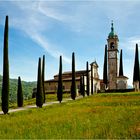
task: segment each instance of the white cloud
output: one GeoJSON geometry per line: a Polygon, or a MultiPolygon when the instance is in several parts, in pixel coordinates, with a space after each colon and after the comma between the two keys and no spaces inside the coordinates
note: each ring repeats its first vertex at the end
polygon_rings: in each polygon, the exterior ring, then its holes
{"type": "MultiPolygon", "coordinates": [[[[66,56],[65,55],[62,50],[61,48],[61,51],[58,51],[59,47],[49,42],[46,36],[43,35],[44,32],[47,31],[48,25],[47,19],[45,18],[49,17],[47,16],[52,17],[51,14],[50,15],[48,11],[48,15],[44,16],[44,13],[43,15],[41,11],[40,13],[40,2],[28,2],[23,4],[23,2],[13,1],[12,0],[12,4],[14,4],[14,11],[10,17],[11,17],[10,21],[10,25],[14,28],[21,30],[36,43],[46,51],[52,56],[58,59],[60,55],[63,55],[63,60],[68,63],[70,63],[71,59],[66,56]],[[13,16],[18,13],[19,11],[20,15],[13,16]],[[15,10],[18,8],[18,11],[15,10]]],[[[9,13],[10,15],[10,10],[9,13]]]]}

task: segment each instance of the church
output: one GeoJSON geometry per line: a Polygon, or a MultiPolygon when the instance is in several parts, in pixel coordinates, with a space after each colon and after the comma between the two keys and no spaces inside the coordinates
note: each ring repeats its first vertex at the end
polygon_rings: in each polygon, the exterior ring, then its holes
{"type": "Polygon", "coordinates": [[[123,70],[123,58],[121,58],[122,56],[122,51],[121,49],[120,58],[120,64],[119,66],[121,67],[118,67],[118,58],[119,48],[118,50],[119,39],[117,35],[114,31],[113,22],[111,24],[111,31],[108,36],[107,40],[107,44],[108,60],[108,87],[107,85],[109,91],[110,90],[122,90],[127,89],[127,81],[128,79],[125,75],[124,77],[123,70]]]}
{"type": "MultiPolygon", "coordinates": [[[[120,61],[118,64],[118,55],[119,51],[118,47],[119,41],[118,35],[114,32],[113,21],[111,24],[111,31],[108,36],[107,41],[107,82],[106,86],[103,82],[104,81],[99,78],[98,67],[99,67],[96,61],[95,61],[90,64],[89,77],[89,89],[90,93],[96,93],[101,91],[124,90],[128,88],[127,82],[128,78],[123,74],[123,64],[122,51],[121,49],[120,57],[120,61]],[[118,66],[119,63],[119,68],[118,66]]],[[[58,74],[53,76],[55,78],[45,81],[44,85],[45,89],[45,93],[48,94],[53,93],[51,94],[57,93],[58,81],[58,74]]],[[[72,71],[67,71],[62,73],[63,87],[63,92],[68,93],[70,93],[71,88],[72,76],[72,71]]],[[[85,85],[84,83],[85,93],[87,88],[86,81],[87,81],[86,70],[80,70],[75,72],[76,74],[76,84],[77,94],[81,93],[80,92],[80,77],[83,76],[85,85]]],[[[32,91],[35,93],[36,92],[36,88],[32,91]]]]}
{"type": "MultiPolygon", "coordinates": [[[[95,61],[90,64],[89,77],[89,90],[91,94],[91,90],[93,93],[99,91],[100,89],[100,81],[98,71],[98,65],[96,61],[95,61]]],[[[44,85],[45,87],[45,93],[49,94],[52,93],[52,94],[57,93],[58,82],[58,78],[60,76],[57,74],[58,75],[54,75],[54,79],[52,79],[45,81],[44,85]]],[[[63,87],[63,92],[66,93],[70,93],[71,89],[72,77],[72,73],[71,71],[67,71],[62,73],[63,87]]],[[[82,75],[84,78],[84,88],[86,93],[87,85],[87,81],[86,70],[80,70],[75,72],[76,80],[76,84],[77,96],[80,92],[80,79],[82,75]]]]}

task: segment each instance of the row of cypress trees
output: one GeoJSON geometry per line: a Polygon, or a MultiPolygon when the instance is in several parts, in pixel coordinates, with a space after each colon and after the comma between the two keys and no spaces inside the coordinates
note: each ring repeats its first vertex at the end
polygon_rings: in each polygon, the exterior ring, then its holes
{"type": "MultiPolygon", "coordinates": [[[[7,115],[9,108],[9,66],[8,49],[8,16],[6,16],[5,24],[4,35],[4,48],[3,65],[3,74],[2,91],[2,109],[5,115],[6,113],[7,115]]],[[[38,68],[37,85],[36,102],[37,107],[42,107],[43,103],[45,103],[45,90],[44,86],[45,68],[45,55],[43,55],[42,69],[41,66],[41,58],[39,58],[38,64],[38,68]]],[[[75,56],[73,52],[72,57],[72,80],[71,93],[71,97],[74,101],[76,97],[76,89],[75,72],[75,56]]],[[[61,102],[62,100],[63,87],[62,84],[62,56],[60,56],[60,65],[58,87],[58,94],[57,96],[59,101],[61,102]]],[[[22,107],[23,105],[23,99],[22,86],[21,79],[22,78],[18,77],[18,84],[17,97],[17,101],[18,107],[22,107]]]]}
{"type": "MultiPolygon", "coordinates": [[[[85,95],[85,86],[84,77],[85,75],[87,79],[86,82],[87,88],[86,92],[88,97],[90,93],[89,88],[89,84],[90,86],[89,81],[89,72],[88,61],[86,64],[86,75],[83,74],[80,78],[80,91],[82,96],[84,97],[85,95]]],[[[63,96],[63,87],[62,72],[62,56],[60,56],[59,69],[58,83],[57,96],[58,101],[61,103],[63,96]]],[[[74,101],[76,97],[76,81],[75,66],[75,54],[73,51],[72,56],[72,76],[71,91],[71,97],[74,101]]],[[[93,90],[93,85],[91,86],[92,88],[93,90]]]]}
{"type": "MultiPolygon", "coordinates": [[[[59,69],[58,83],[57,96],[58,101],[61,103],[63,96],[63,87],[62,72],[62,56],[60,56],[59,69]]],[[[75,69],[75,55],[73,51],[72,56],[72,77],[71,92],[71,97],[74,101],[76,97],[76,84],[75,69]]]]}

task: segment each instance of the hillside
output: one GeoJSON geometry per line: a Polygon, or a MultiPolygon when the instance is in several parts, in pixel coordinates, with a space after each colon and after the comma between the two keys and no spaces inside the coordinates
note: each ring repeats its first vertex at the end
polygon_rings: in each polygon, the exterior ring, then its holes
{"type": "MultiPolygon", "coordinates": [[[[33,88],[37,87],[36,86],[36,82],[30,82],[22,81],[22,85],[23,91],[24,99],[30,99],[32,96],[32,92],[33,88]]],[[[17,94],[17,86],[18,80],[16,79],[10,79],[10,92],[9,101],[12,102],[16,102],[17,94]]],[[[1,96],[2,81],[2,77],[0,74],[0,94],[1,96]]]]}
{"type": "Polygon", "coordinates": [[[91,96],[79,99],[74,101],[64,102],[61,104],[55,104],[41,108],[29,109],[29,110],[12,113],[9,115],[1,115],[0,118],[1,125],[0,126],[1,133],[0,134],[0,139],[139,139],[140,137],[140,93],[114,93],[112,94],[98,94],[91,96]]]}

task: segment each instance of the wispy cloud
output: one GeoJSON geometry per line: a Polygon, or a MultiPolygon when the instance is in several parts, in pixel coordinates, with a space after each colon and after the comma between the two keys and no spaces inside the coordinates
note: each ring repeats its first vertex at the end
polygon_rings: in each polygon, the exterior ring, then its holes
{"type": "Polygon", "coordinates": [[[42,11],[41,12],[40,2],[25,2],[23,5],[23,2],[13,1],[12,0],[13,7],[10,7],[15,11],[12,13],[10,13],[11,11],[12,10],[8,11],[9,15],[11,15],[10,24],[12,27],[20,30],[26,34],[31,39],[46,51],[52,56],[56,58],[59,58],[60,55],[63,55],[63,59],[66,63],[70,63],[71,61],[71,59],[64,55],[62,48],[61,51],[58,51],[60,46],[58,46],[54,44],[49,42],[47,38],[44,34],[44,32],[47,32],[48,26],[49,26],[47,20],[48,17],[54,18],[55,17],[51,14],[51,10],[49,8],[47,14],[49,15],[44,15],[42,11]],[[20,14],[18,15],[17,12],[19,12],[20,14]],[[16,13],[16,9],[18,9],[18,10],[16,13]]]}

